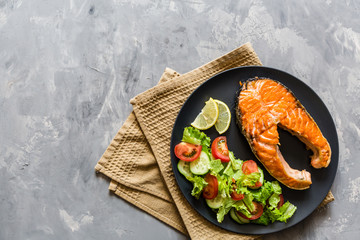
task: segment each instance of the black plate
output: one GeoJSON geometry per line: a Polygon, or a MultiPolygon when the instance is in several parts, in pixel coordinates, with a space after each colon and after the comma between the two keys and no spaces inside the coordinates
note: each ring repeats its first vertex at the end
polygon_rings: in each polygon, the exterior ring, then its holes
{"type": "MultiPolygon", "coordinates": [[[[299,79],[285,72],[266,67],[252,66],[236,68],[221,73],[209,79],[194,91],[183,105],[176,119],[173,130],[171,140],[171,160],[176,180],[183,194],[193,208],[206,219],[216,225],[226,230],[238,233],[247,234],[265,234],[279,231],[290,227],[298,223],[303,220],[313,212],[326,196],[332,185],[336,174],[338,163],[338,141],[336,129],[332,118],[326,106],[315,92],[299,79]],[[225,102],[231,110],[232,116],[231,124],[229,130],[224,134],[227,138],[229,150],[233,151],[236,157],[243,160],[252,159],[256,159],[251,150],[246,140],[236,124],[235,111],[235,105],[237,94],[240,88],[239,81],[244,82],[248,79],[256,77],[270,78],[281,82],[293,92],[317,123],[323,134],[329,142],[332,150],[331,164],[325,169],[315,169],[310,166],[309,158],[312,153],[306,149],[304,144],[295,137],[283,130],[279,130],[281,149],[282,154],[292,168],[299,169],[305,169],[311,173],[313,183],[309,189],[300,191],[290,189],[282,185],[284,198],[297,206],[297,210],[293,217],[286,223],[276,222],[267,226],[251,224],[241,225],[232,220],[228,214],[222,223],[218,223],[216,219],[216,215],[207,205],[205,201],[201,196],[198,201],[191,195],[192,185],[177,169],[178,160],[175,156],[173,150],[176,144],[180,142],[182,137],[183,129],[191,124],[204,105],[205,102],[211,97],[225,102]]],[[[213,141],[218,135],[214,127],[204,131],[213,141]]],[[[275,180],[268,173],[264,170],[266,180],[275,180]]],[[[256,160],[260,166],[264,169],[260,163],[256,160]]]]}

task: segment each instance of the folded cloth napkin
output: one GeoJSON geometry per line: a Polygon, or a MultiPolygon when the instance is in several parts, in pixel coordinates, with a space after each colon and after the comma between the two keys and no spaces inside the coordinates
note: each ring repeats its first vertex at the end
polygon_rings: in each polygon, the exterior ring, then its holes
{"type": "MultiPolygon", "coordinates": [[[[95,167],[95,170],[111,178],[109,189],[117,195],[164,222],[193,239],[254,239],[260,236],[238,234],[226,231],[210,223],[196,212],[183,196],[175,180],[170,159],[170,141],[173,124],[181,107],[190,94],[202,83],[214,75],[230,68],[249,65],[261,65],[260,61],[250,44],[246,43],[240,47],[202,66],[183,75],[179,74],[167,67],[164,72],[158,85],[138,95],[129,102],[133,105],[133,111],[114,138],[95,167]]],[[[330,191],[319,207],[322,207],[335,199],[330,191]]]]}

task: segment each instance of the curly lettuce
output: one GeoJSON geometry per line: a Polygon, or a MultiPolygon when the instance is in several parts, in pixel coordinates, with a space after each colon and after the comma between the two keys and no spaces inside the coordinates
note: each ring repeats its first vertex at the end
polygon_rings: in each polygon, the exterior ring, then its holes
{"type": "Polygon", "coordinates": [[[182,141],[184,142],[191,143],[196,145],[200,145],[208,149],[210,146],[211,139],[206,134],[195,128],[191,127],[186,127],[183,132],[183,134],[182,141]]]}

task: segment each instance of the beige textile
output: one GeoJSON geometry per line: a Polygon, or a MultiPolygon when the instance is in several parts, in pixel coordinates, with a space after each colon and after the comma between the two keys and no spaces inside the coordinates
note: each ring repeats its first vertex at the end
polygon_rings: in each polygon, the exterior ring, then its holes
{"type": "MultiPolygon", "coordinates": [[[[158,85],[138,95],[129,102],[133,105],[133,111],[114,138],[95,167],[96,170],[111,178],[109,189],[122,198],[194,239],[253,239],[259,237],[252,235],[242,235],[223,230],[207,221],[192,208],[183,196],[175,180],[170,159],[170,139],[173,125],[179,110],[190,94],[202,83],[212,76],[225,70],[236,67],[251,65],[261,65],[260,61],[249,42],[240,47],[204,65],[185,74],[181,75],[166,67],[158,85]]],[[[335,199],[330,192],[319,207],[321,207],[335,199]]]]}

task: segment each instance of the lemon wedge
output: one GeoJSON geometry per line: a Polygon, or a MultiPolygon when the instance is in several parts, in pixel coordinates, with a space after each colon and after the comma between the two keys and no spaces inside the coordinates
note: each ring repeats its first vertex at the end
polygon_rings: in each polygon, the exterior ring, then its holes
{"type": "Polygon", "coordinates": [[[223,102],[219,100],[213,100],[217,103],[219,111],[219,115],[217,120],[215,124],[215,127],[219,134],[222,134],[227,131],[230,125],[231,121],[231,113],[227,105],[223,102]]]}
{"type": "Polygon", "coordinates": [[[204,130],[208,129],[214,125],[215,125],[219,115],[219,111],[218,104],[213,100],[215,99],[210,98],[209,100],[205,102],[205,105],[195,119],[190,125],[200,130],[204,130]]]}

